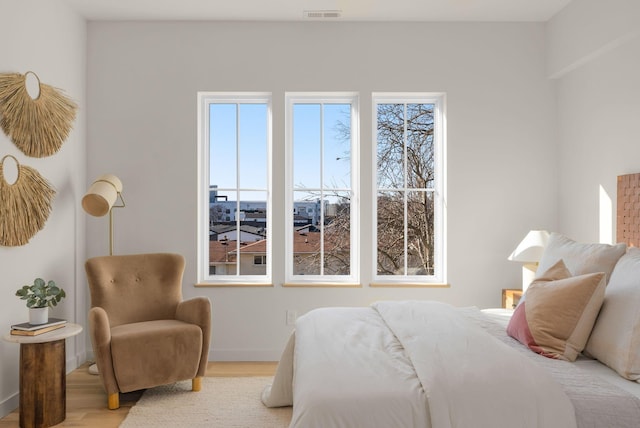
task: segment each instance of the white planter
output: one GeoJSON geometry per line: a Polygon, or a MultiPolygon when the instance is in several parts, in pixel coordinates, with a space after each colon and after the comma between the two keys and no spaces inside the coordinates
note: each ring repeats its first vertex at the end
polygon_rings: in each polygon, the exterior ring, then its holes
{"type": "Polygon", "coordinates": [[[48,323],[48,307],[44,307],[42,308],[29,308],[29,323],[35,325],[48,323]]]}

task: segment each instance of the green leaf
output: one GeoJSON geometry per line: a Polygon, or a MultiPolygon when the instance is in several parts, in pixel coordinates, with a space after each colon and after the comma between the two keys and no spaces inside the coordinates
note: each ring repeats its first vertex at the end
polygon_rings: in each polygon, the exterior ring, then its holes
{"type": "Polygon", "coordinates": [[[36,278],[33,283],[33,285],[25,285],[16,291],[15,295],[21,298],[21,300],[27,300],[27,307],[52,307],[57,305],[66,295],[63,289],[58,287],[53,280],[46,282],[41,278],[36,278]]]}

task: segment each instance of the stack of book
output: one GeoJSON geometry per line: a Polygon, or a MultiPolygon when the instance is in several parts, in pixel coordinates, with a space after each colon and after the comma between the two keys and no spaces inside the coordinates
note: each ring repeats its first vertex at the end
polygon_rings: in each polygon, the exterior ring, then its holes
{"type": "Polygon", "coordinates": [[[31,324],[27,322],[11,326],[11,335],[34,336],[51,331],[64,327],[67,321],[63,319],[53,318],[49,318],[47,323],[41,324],[31,324]]]}

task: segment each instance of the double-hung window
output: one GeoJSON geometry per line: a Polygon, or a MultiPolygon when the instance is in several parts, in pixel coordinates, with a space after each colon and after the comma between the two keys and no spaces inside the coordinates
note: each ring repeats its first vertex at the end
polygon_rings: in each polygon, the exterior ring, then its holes
{"type": "Polygon", "coordinates": [[[271,130],[271,95],[267,93],[218,93],[202,92],[198,94],[199,124],[199,211],[198,222],[199,264],[198,283],[223,284],[245,283],[258,285],[271,283],[271,265],[265,262],[271,259],[271,130]]]}
{"type": "Polygon", "coordinates": [[[373,97],[373,130],[376,148],[374,159],[375,165],[375,193],[374,198],[375,216],[374,233],[376,246],[373,255],[375,262],[374,281],[385,283],[442,283],[446,281],[445,270],[444,159],[444,96],[440,94],[415,94],[375,93],[373,97]]]}
{"type": "Polygon", "coordinates": [[[357,144],[358,138],[358,99],[355,93],[287,93],[285,97],[286,103],[286,244],[286,283],[307,285],[338,284],[359,284],[358,251],[358,174],[359,156],[357,144]]]}
{"type": "Polygon", "coordinates": [[[360,285],[362,266],[371,267],[365,274],[371,285],[437,285],[446,283],[445,98],[443,94],[423,93],[372,93],[372,139],[366,145],[359,140],[359,102],[357,92],[285,93],[284,130],[284,189],[275,193],[278,200],[272,201],[272,167],[281,165],[272,158],[271,93],[222,93],[200,92],[198,96],[199,153],[198,242],[198,282],[204,285],[271,285],[274,259],[278,274],[284,273],[284,285],[360,285]],[[368,212],[362,212],[363,223],[372,235],[360,237],[361,199],[368,212]],[[285,233],[273,242],[272,225],[275,220],[285,233]],[[272,205],[276,204],[284,218],[272,219],[272,205]],[[363,196],[360,192],[360,176],[370,188],[363,196]],[[373,161],[360,172],[361,155],[373,161]],[[359,247],[361,239],[373,247],[362,254],[359,247]],[[273,257],[272,246],[286,250],[273,257]]]}

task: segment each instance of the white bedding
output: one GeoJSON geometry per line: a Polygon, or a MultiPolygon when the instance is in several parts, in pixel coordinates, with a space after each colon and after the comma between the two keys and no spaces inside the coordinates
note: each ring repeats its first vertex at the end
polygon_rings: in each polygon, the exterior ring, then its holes
{"type": "Polygon", "coordinates": [[[573,403],[579,428],[635,428],[640,426],[640,385],[622,378],[617,373],[598,362],[581,357],[575,362],[549,359],[530,351],[505,333],[505,328],[509,320],[510,313],[506,310],[485,310],[481,312],[468,309],[459,309],[470,319],[481,326],[493,336],[502,341],[546,370],[563,388],[573,403]]]}
{"type": "Polygon", "coordinates": [[[510,428],[523,427],[568,428],[576,426],[574,410],[571,402],[559,385],[543,370],[468,320],[451,306],[436,302],[408,301],[404,302],[384,302],[373,305],[409,355],[421,384],[427,395],[432,428],[475,427],[510,428]]]}
{"type": "MultiPolygon", "coordinates": [[[[580,370],[602,379],[603,381],[613,385],[623,390],[640,399],[640,383],[634,382],[623,378],[613,370],[596,360],[580,355],[573,365],[579,368],[580,370]]],[[[505,330],[514,309],[504,309],[493,308],[480,311],[486,316],[505,330]]]]}
{"type": "Polygon", "coordinates": [[[265,389],[262,402],[269,406],[294,405],[291,427],[313,428],[364,427],[493,427],[557,427],[568,428],[576,425],[572,404],[561,388],[544,370],[467,320],[463,314],[445,305],[433,302],[385,302],[370,308],[336,308],[315,310],[300,318],[296,325],[295,342],[291,340],[279,366],[273,386],[265,389]]]}
{"type": "Polygon", "coordinates": [[[293,413],[290,427],[319,428],[347,427],[351,428],[400,427],[429,427],[429,418],[426,398],[409,360],[402,348],[379,316],[370,308],[338,308],[313,311],[298,320],[296,326],[295,353],[294,351],[295,371],[293,379],[293,413]]]}

